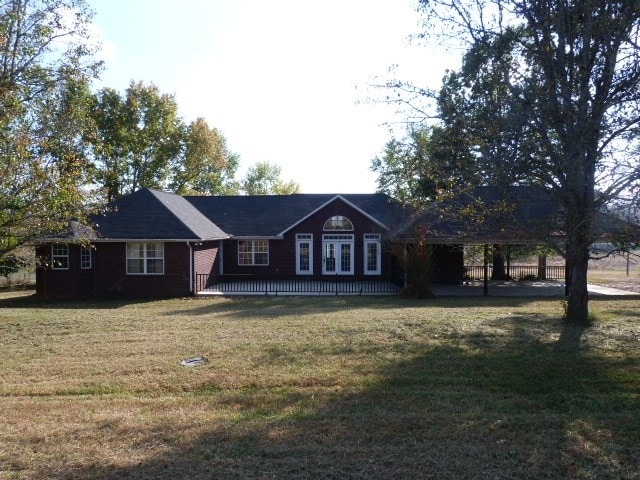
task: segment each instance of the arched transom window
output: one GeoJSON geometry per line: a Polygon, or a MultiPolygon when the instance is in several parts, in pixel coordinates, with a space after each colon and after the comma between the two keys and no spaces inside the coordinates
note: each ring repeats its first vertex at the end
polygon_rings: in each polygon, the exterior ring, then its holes
{"type": "Polygon", "coordinates": [[[327,220],[324,225],[323,229],[326,231],[352,231],[354,230],[352,222],[346,217],[340,215],[336,215],[327,220]]]}

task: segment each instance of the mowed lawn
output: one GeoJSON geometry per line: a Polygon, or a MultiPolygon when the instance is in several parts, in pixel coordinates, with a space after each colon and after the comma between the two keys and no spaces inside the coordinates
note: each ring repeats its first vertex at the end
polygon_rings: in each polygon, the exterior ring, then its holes
{"type": "Polygon", "coordinates": [[[591,302],[596,324],[587,330],[565,326],[560,320],[564,308],[560,299],[492,298],[437,298],[417,301],[397,298],[288,298],[194,299],[69,302],[43,302],[25,293],[0,293],[0,479],[142,478],[155,479],[416,479],[524,479],[529,478],[640,479],[640,299],[598,299],[591,302]],[[200,367],[182,367],[180,360],[205,355],[209,361],[200,367]]]}

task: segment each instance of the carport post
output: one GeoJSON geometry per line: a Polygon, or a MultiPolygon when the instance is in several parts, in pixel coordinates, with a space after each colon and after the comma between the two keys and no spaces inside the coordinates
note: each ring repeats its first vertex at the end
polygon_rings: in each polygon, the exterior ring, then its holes
{"type": "Polygon", "coordinates": [[[488,297],[488,280],[489,276],[488,274],[489,252],[489,245],[484,243],[483,254],[483,295],[488,297]]]}

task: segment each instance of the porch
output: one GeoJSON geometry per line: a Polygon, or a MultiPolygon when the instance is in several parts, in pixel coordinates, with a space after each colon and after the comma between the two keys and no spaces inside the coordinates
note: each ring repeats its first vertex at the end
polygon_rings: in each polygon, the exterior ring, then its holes
{"type": "Polygon", "coordinates": [[[397,295],[402,288],[399,283],[370,276],[332,276],[316,277],[296,275],[291,276],[279,275],[264,276],[260,275],[229,274],[210,276],[205,274],[196,274],[196,291],[198,296],[217,295],[315,295],[319,296],[338,295],[397,295]]]}
{"type": "MultiPolygon", "coordinates": [[[[335,275],[327,276],[224,274],[211,275],[205,274],[196,274],[196,294],[200,296],[217,295],[392,295],[399,295],[404,285],[404,278],[383,279],[378,276],[355,276],[335,275]]],[[[564,290],[564,267],[547,267],[542,270],[536,266],[511,266],[510,274],[514,281],[488,281],[492,273],[492,266],[488,265],[486,272],[483,266],[467,266],[464,270],[465,274],[458,283],[449,285],[433,285],[431,289],[435,295],[476,295],[483,292],[483,284],[491,287],[484,294],[489,295],[520,294],[529,295],[536,294],[544,296],[553,295],[561,295],[564,290]]]]}

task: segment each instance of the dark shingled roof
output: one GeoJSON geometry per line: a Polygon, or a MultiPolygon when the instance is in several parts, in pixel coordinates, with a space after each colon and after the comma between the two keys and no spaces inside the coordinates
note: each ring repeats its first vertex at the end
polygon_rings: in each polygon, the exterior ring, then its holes
{"type": "Polygon", "coordinates": [[[340,201],[341,198],[387,228],[392,228],[401,222],[406,215],[402,207],[384,194],[303,194],[252,196],[190,196],[184,197],[208,218],[226,232],[234,236],[263,236],[268,237],[277,236],[332,200],[340,201]]]}
{"type": "MultiPolygon", "coordinates": [[[[84,240],[100,239],[129,240],[184,240],[191,241],[212,240],[233,237],[277,237],[331,202],[345,202],[385,228],[387,237],[408,240],[414,237],[418,228],[434,243],[484,243],[537,242],[552,238],[562,238],[564,233],[557,203],[545,190],[534,187],[481,187],[418,211],[400,205],[385,194],[306,194],[251,196],[182,196],[145,188],[110,203],[105,214],[92,217],[92,229],[73,221],[66,232],[48,238],[84,240]]],[[[598,214],[594,223],[594,232],[599,239],[623,233],[637,240],[640,235],[638,227],[606,214],[598,214]]]]}
{"type": "Polygon", "coordinates": [[[109,239],[156,239],[179,240],[201,240],[227,238],[228,234],[210,221],[190,203],[181,196],[145,188],[123,197],[110,203],[106,214],[92,218],[98,238],[109,239]]]}
{"type": "Polygon", "coordinates": [[[413,238],[417,228],[433,242],[462,241],[485,243],[540,241],[558,234],[558,207],[553,198],[544,190],[537,187],[520,186],[503,188],[493,187],[479,187],[426,207],[407,220],[404,225],[389,234],[396,238],[413,238]]]}

